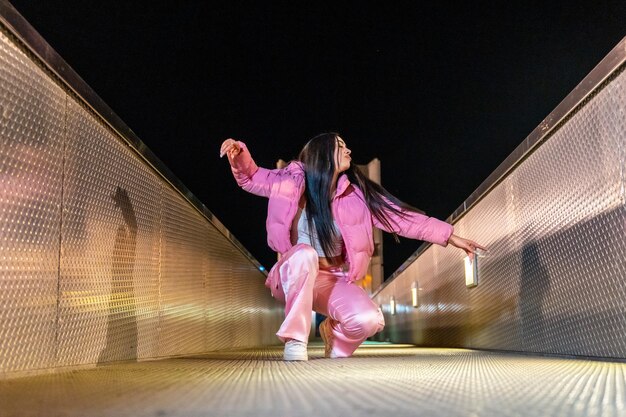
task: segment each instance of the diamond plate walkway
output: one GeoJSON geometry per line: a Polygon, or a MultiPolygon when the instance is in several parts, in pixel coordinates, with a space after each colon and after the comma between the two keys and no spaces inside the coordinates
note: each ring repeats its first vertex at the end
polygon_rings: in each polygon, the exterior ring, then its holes
{"type": "Polygon", "coordinates": [[[626,416],[626,363],[540,357],[459,349],[416,348],[408,345],[365,344],[353,358],[336,360],[324,359],[321,344],[312,344],[309,362],[286,363],[281,360],[281,347],[226,352],[147,362],[107,365],[98,368],[0,381],[0,416],[179,416],[183,417],[212,416],[296,417],[301,416],[469,416],[626,416]]]}

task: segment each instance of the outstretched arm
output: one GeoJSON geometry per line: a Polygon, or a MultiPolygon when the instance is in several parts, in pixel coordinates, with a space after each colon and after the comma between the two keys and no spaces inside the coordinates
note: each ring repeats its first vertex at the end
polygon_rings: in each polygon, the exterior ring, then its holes
{"type": "Polygon", "coordinates": [[[384,212],[392,227],[391,229],[372,214],[372,219],[374,226],[391,233],[396,233],[401,236],[438,244],[445,247],[449,244],[465,251],[472,261],[477,249],[487,250],[485,247],[471,240],[453,234],[453,226],[441,220],[418,213],[409,211],[402,209],[387,199],[388,203],[402,212],[405,216],[401,216],[389,210],[385,210],[384,212]]]}
{"type": "Polygon", "coordinates": [[[227,155],[233,175],[239,186],[248,192],[263,197],[269,197],[272,190],[277,181],[282,181],[284,187],[290,181],[279,174],[283,169],[270,169],[259,167],[254,161],[245,143],[231,139],[226,139],[220,149],[220,157],[227,155]]]}
{"type": "Polygon", "coordinates": [[[257,166],[246,146],[243,142],[234,140],[229,138],[222,143],[220,150],[220,157],[227,155],[233,175],[239,186],[245,190],[253,194],[265,197],[269,197],[273,180],[276,176],[275,174],[277,170],[271,170],[257,166]]]}
{"type": "Polygon", "coordinates": [[[450,237],[453,233],[453,226],[445,222],[423,214],[401,208],[387,198],[383,197],[390,206],[402,213],[401,215],[389,209],[383,209],[383,213],[389,224],[383,222],[372,212],[372,221],[375,227],[390,233],[395,233],[401,236],[412,239],[421,240],[440,245],[445,247],[450,237]]]}

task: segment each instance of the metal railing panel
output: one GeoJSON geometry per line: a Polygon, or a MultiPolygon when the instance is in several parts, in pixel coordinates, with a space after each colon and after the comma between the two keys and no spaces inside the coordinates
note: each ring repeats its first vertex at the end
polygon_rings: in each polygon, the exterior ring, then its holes
{"type": "Polygon", "coordinates": [[[463,256],[459,251],[433,246],[422,247],[412,261],[419,265],[423,257],[432,258],[437,267],[432,271],[416,271],[408,262],[374,297],[380,304],[388,303],[389,298],[406,299],[412,281],[419,278],[425,304],[415,311],[399,307],[397,317],[385,317],[407,330],[400,332],[392,326],[378,338],[431,345],[513,350],[540,353],[620,358],[626,358],[626,238],[625,180],[626,164],[626,72],[618,66],[606,80],[541,141],[517,163],[515,167],[454,223],[456,232],[485,244],[490,248],[489,256],[479,259],[479,287],[465,288],[463,256]]]}
{"type": "Polygon", "coordinates": [[[0,371],[8,372],[19,369],[48,367],[55,364],[57,307],[63,168],[63,138],[65,127],[65,94],[26,54],[12,43],[8,34],[0,32],[0,302],[0,371]]]}
{"type": "Polygon", "coordinates": [[[272,298],[263,285],[266,274],[230,232],[174,177],[7,2],[0,0],[0,135],[0,378],[58,371],[64,368],[87,368],[116,361],[134,361],[201,353],[207,351],[274,344],[284,308],[272,298]]]}

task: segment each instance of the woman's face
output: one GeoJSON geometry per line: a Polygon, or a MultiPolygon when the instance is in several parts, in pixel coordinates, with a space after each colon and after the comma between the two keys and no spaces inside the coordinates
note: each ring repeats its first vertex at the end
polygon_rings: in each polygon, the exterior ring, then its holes
{"type": "Polygon", "coordinates": [[[347,170],[350,166],[351,160],[351,156],[350,158],[351,151],[346,145],[344,141],[341,137],[337,137],[336,145],[335,150],[335,159],[337,166],[337,172],[340,173],[347,170]]]}

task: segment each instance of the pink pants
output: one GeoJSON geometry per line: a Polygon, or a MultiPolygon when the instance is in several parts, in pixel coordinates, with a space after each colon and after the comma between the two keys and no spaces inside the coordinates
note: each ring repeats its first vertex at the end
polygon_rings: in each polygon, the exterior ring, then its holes
{"type": "Polygon", "coordinates": [[[311,326],[312,310],[329,317],[334,338],[333,351],[335,357],[349,357],[365,339],[382,330],[384,326],[384,318],[377,305],[373,302],[362,288],[346,281],[346,273],[339,268],[320,271],[318,254],[310,245],[298,244],[291,248],[274,266],[269,273],[266,283],[275,298],[285,302],[285,319],[277,333],[278,338],[285,343],[289,338],[307,342],[311,326]]]}

